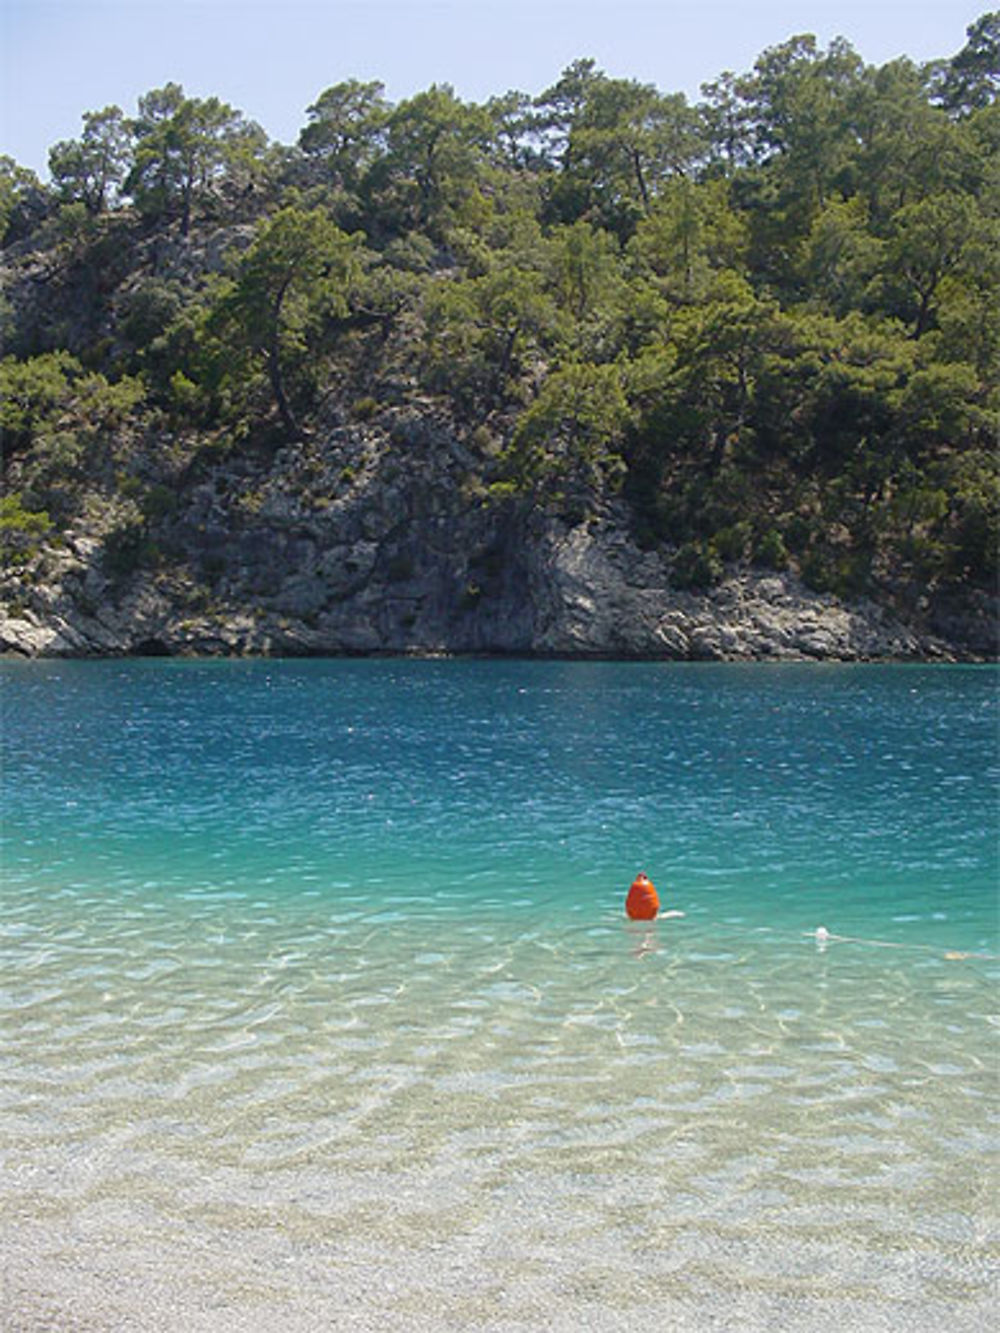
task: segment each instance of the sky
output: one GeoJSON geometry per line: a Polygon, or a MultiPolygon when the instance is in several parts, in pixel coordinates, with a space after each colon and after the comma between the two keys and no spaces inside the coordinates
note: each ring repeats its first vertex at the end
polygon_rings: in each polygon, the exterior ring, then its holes
{"type": "Polygon", "coordinates": [[[798,0],[431,0],[0,0],[0,151],[47,179],[48,150],[55,142],[80,136],[82,114],[114,104],[133,115],[139,95],[174,81],[191,97],[217,96],[260,124],[272,140],[292,145],[308,120],[307,109],[325,88],[349,78],[379,79],[394,104],[436,83],[449,83],[464,100],[480,102],[513,88],[536,95],[552,85],[573,60],[591,56],[608,75],[654,84],[662,93],[683,92],[698,101],[700,85],[727,71],[746,73],[763,50],[799,33],[813,33],[824,47],[835,36],[845,37],[868,64],[880,65],[903,54],[918,62],[954,55],[964,44],[967,27],[991,7],[991,0],[798,0]]]}

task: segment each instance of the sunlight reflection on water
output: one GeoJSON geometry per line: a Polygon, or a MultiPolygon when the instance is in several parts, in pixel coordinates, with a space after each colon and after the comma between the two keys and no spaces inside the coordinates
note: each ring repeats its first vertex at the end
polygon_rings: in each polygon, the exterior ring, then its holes
{"type": "MultiPolygon", "coordinates": [[[[154,1272],[188,1327],[221,1327],[223,1307],[285,1327],[323,1326],[629,1328],[699,1328],[714,1310],[718,1328],[984,1328],[996,1278],[997,1071],[995,865],[985,774],[994,757],[977,675],[918,675],[934,704],[903,719],[892,673],[775,677],[483,664],[458,674],[290,663],[287,697],[268,722],[277,748],[255,748],[260,676],[246,666],[200,678],[180,669],[60,664],[58,691],[46,675],[14,675],[37,693],[7,735],[5,880],[0,912],[0,1130],[9,1170],[0,1185],[0,1225],[12,1301],[73,1289],[124,1302],[107,1326],[129,1327],[154,1272]],[[680,918],[639,926],[621,915],[636,848],[680,918]],[[354,715],[358,751],[328,771],[313,749],[354,715]],[[201,712],[217,748],[203,766],[176,716],[201,712]],[[123,754],[120,720],[138,713],[146,742],[123,754]],[[45,757],[8,775],[45,736],[45,757]],[[905,756],[895,776],[882,770],[886,754],[905,756]],[[692,754],[701,777],[678,777],[692,754]]],[[[281,690],[282,666],[270,664],[269,695],[281,690]]]]}

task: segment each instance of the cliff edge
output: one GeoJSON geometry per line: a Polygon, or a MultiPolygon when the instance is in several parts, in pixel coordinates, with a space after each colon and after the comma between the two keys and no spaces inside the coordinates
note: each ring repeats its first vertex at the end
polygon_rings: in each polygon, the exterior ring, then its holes
{"type": "Polygon", "coordinates": [[[634,533],[632,512],[622,499],[603,500],[585,515],[564,514],[470,485],[470,459],[448,430],[410,414],[392,429],[409,440],[405,454],[385,449],[380,427],[340,425],[319,439],[287,446],[268,459],[220,461],[176,477],[156,515],[143,517],[119,499],[0,577],[0,651],[31,657],[169,655],[503,654],[696,660],[985,660],[996,656],[996,606],[985,594],[944,603],[929,597],[907,609],[810,590],[795,574],[732,563],[711,587],[678,586],[675,552],[668,547],[642,549],[634,533]]]}

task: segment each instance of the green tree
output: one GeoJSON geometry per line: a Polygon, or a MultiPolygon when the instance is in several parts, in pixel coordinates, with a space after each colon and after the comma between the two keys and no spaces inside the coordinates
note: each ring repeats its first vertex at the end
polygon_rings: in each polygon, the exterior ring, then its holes
{"type": "Polygon", "coordinates": [[[13,453],[26,449],[41,428],[55,417],[68,400],[72,382],[84,372],[78,360],[65,351],[60,350],[24,360],[8,357],[0,361],[0,442],[5,462],[13,453]]]}
{"type": "Polygon", "coordinates": [[[5,479],[14,474],[27,507],[43,506],[53,512],[66,512],[80,502],[84,478],[102,469],[133,413],[142,405],[146,393],[140,380],[127,376],[115,381],[84,368],[80,361],[63,350],[22,360],[9,357],[0,362],[0,423],[5,479]]]}
{"type": "Polygon", "coordinates": [[[435,85],[396,106],[386,121],[386,149],[367,174],[366,189],[373,212],[393,217],[396,230],[419,229],[441,239],[448,225],[460,218],[471,197],[477,194],[493,132],[493,123],[487,110],[459,100],[450,85],[435,85]]]}
{"type": "Polygon", "coordinates": [[[727,184],[718,178],[697,182],[685,175],[667,182],[648,216],[641,221],[629,249],[630,253],[654,274],[658,288],[676,302],[691,304],[707,298],[715,274],[726,269],[741,269],[745,264],[747,233],[745,220],[730,207],[727,184]]]}
{"type": "Polygon", "coordinates": [[[935,95],[940,102],[949,112],[966,115],[995,104],[1000,90],[1000,11],[992,11],[984,14],[967,28],[967,40],[965,46],[950,60],[937,63],[933,70],[935,95]]]}
{"type": "Polygon", "coordinates": [[[557,84],[536,100],[535,127],[557,172],[549,182],[549,215],[565,224],[584,218],[615,230],[623,240],[630,236],[639,217],[648,212],[662,182],[690,170],[703,151],[702,119],[681,94],[662,96],[655,87],[632,80],[612,79],[596,68],[592,60],[582,60],[568,67],[557,84]]]}
{"type": "Polygon", "coordinates": [[[556,83],[534,99],[535,112],[533,129],[541,145],[544,158],[551,167],[557,167],[566,172],[573,166],[572,131],[579,120],[594,90],[604,82],[606,77],[597,67],[594,58],[577,59],[564,70],[556,83]]]}
{"type": "Polygon", "coordinates": [[[515,487],[546,497],[555,491],[557,498],[601,488],[609,476],[620,477],[625,467],[619,452],[633,414],[625,394],[622,369],[616,364],[599,365],[570,361],[551,374],[545,381],[536,399],[520,417],[504,461],[515,487]]]}
{"type": "Polygon", "coordinates": [[[855,91],[853,121],[858,135],[852,186],[866,198],[872,226],[884,236],[897,210],[934,194],[968,191],[974,187],[982,166],[982,155],[969,126],[953,122],[929,101],[925,72],[903,57],[865,74],[855,91]]]}
{"type": "Polygon", "coordinates": [[[994,447],[971,450],[948,458],[941,474],[948,502],[948,514],[941,526],[945,548],[946,574],[953,579],[973,582],[996,593],[1000,550],[1000,450],[994,447]]]}
{"type": "Polygon", "coordinates": [[[50,201],[48,193],[34,172],[20,165],[10,156],[0,154],[0,244],[6,245],[27,236],[45,217],[49,211],[50,201]]]}
{"type": "Polygon", "coordinates": [[[252,246],[241,258],[233,284],[220,300],[213,318],[213,329],[232,338],[254,363],[263,362],[275,407],[288,438],[299,438],[303,433],[288,388],[289,367],[305,358],[324,319],[347,312],[350,288],[357,275],[356,240],[340,230],[320,208],[307,211],[290,204],[262,225],[252,246]]]}
{"type": "Polygon", "coordinates": [[[39,542],[51,531],[52,521],[47,512],[31,510],[24,507],[22,495],[18,492],[8,492],[0,496],[0,568],[24,564],[35,553],[39,542]]]}
{"type": "Polygon", "coordinates": [[[964,195],[946,194],[929,197],[905,206],[896,213],[893,220],[893,233],[887,246],[887,280],[901,293],[902,301],[897,313],[912,322],[913,337],[920,338],[933,324],[937,296],[943,279],[961,266],[976,229],[976,212],[972,201],[964,195]]]}
{"type": "Polygon", "coordinates": [[[179,84],[170,83],[139,98],[139,114],[131,124],[135,141],[134,164],[124,185],[142,211],[153,217],[179,217],[183,236],[189,233],[195,202],[206,202],[223,188],[227,181],[252,171],[263,155],[267,140],[262,130],[227,104],[214,97],[206,99],[187,98],[179,84]]]}
{"type": "Polygon", "coordinates": [[[984,400],[990,400],[996,419],[1000,420],[1000,218],[980,217],[977,222],[959,267],[943,277],[937,291],[935,321],[940,333],[939,356],[948,361],[965,361],[975,368],[983,389],[984,400]]]}
{"type": "Polygon", "coordinates": [[[716,80],[702,84],[700,90],[704,99],[696,109],[701,118],[707,160],[711,168],[729,177],[752,161],[754,148],[752,130],[753,118],[750,97],[752,82],[744,77],[738,77],[730,71],[724,71],[716,80]]]}
{"type": "Polygon", "coordinates": [[[547,289],[555,300],[559,314],[561,341],[580,360],[612,360],[620,349],[622,332],[629,309],[629,293],[623,277],[619,245],[614,235],[581,220],[573,224],[553,228],[548,238],[543,263],[547,289]]]}
{"type": "Polygon", "coordinates": [[[386,130],[391,108],[384,95],[384,85],[377,81],[362,82],[352,79],[327,88],[307,110],[310,122],[299,134],[299,148],[312,160],[321,164],[330,181],[346,191],[356,192],[363,177],[384,150],[386,130]]]}
{"type": "Polygon", "coordinates": [[[837,37],[823,53],[812,35],[806,33],[765,51],[755,64],[755,77],[749,86],[758,150],[774,163],[789,195],[806,215],[824,204],[831,190],[844,185],[855,139],[851,108],[863,68],[861,60],[847,42],[837,37]]]}
{"type": "Polygon", "coordinates": [[[869,230],[867,209],[864,199],[859,195],[847,200],[832,197],[815,216],[808,235],[802,243],[798,268],[803,293],[811,305],[840,315],[863,308],[867,304],[870,284],[884,263],[884,244],[869,230]]]}
{"type": "Polygon", "coordinates": [[[116,106],[110,106],[101,111],[85,113],[83,117],[84,128],[80,140],[58,142],[49,152],[49,167],[53,182],[65,200],[83,202],[91,215],[100,214],[112,202],[128,171],[131,160],[132,140],[128,125],[122,111],[116,106]]]}
{"type": "Polygon", "coordinates": [[[503,169],[511,171],[531,171],[541,169],[544,159],[537,145],[536,123],[531,95],[515,90],[511,90],[501,96],[490,98],[484,106],[493,123],[492,154],[494,162],[503,169]]]}
{"type": "Polygon", "coordinates": [[[428,334],[428,369],[432,388],[446,387],[458,402],[482,415],[501,406],[513,395],[529,359],[539,354],[543,342],[554,334],[558,318],[556,305],[536,265],[516,251],[499,253],[488,271],[479,276],[437,283],[424,303],[428,334]]]}
{"type": "Polygon", "coordinates": [[[595,83],[570,132],[571,174],[586,185],[586,193],[604,224],[613,227],[622,237],[629,235],[638,217],[649,212],[653,199],[665,181],[689,171],[701,148],[698,118],[681,94],[663,98],[654,87],[627,80],[602,78],[595,83]]]}
{"type": "Polygon", "coordinates": [[[753,433],[757,387],[766,350],[773,338],[777,309],[772,301],[760,299],[736,273],[726,270],[717,276],[705,302],[679,314],[671,331],[678,357],[674,391],[681,411],[688,445],[710,473],[718,470],[731,448],[746,445],[745,432],[753,433]]]}

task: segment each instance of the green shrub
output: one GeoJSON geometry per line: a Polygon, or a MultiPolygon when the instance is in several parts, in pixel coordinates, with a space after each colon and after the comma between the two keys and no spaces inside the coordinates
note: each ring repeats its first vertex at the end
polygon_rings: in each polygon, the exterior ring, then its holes
{"type": "Polygon", "coordinates": [[[485,424],[480,424],[473,430],[469,439],[469,444],[474,451],[482,455],[495,453],[497,449],[497,443],[493,433],[485,424]]]}
{"type": "Polygon", "coordinates": [[[786,519],[783,515],[782,534],[787,550],[798,555],[807,549],[812,535],[812,526],[808,518],[800,514],[793,514],[786,519]]]}
{"type": "Polygon", "coordinates": [[[696,590],[709,588],[719,582],[724,572],[724,567],[718,551],[712,542],[688,542],[680,548],[673,560],[671,575],[674,586],[678,588],[696,590]]]}
{"type": "Polygon", "coordinates": [[[741,560],[745,557],[752,534],[751,524],[745,519],[715,533],[712,542],[721,558],[728,562],[741,560]]]}
{"type": "Polygon", "coordinates": [[[782,535],[776,528],[772,528],[763,534],[754,547],[753,556],[754,563],[775,570],[785,570],[789,563],[789,553],[782,535]]]}
{"type": "Polygon", "coordinates": [[[9,446],[28,444],[39,425],[66,407],[71,379],[82,374],[81,363],[65,351],[44,354],[21,362],[10,356],[0,363],[0,428],[9,446]]]}
{"type": "Polygon", "coordinates": [[[177,284],[155,278],[146,281],[126,296],[124,303],[119,327],[123,338],[136,350],[142,350],[151,344],[156,338],[161,337],[181,312],[183,304],[183,293],[177,284]]]}
{"type": "Polygon", "coordinates": [[[351,409],[352,416],[359,421],[369,420],[375,415],[379,408],[379,402],[373,397],[369,395],[360,397],[353,402],[351,409]]]}
{"type": "Polygon", "coordinates": [[[832,593],[838,597],[847,598],[859,596],[868,589],[871,569],[871,558],[866,552],[858,551],[845,554],[837,554],[821,548],[810,551],[802,563],[801,571],[804,582],[815,591],[832,593]]]}
{"type": "Polygon", "coordinates": [[[32,511],[24,507],[21,493],[13,492],[0,497],[0,554],[7,565],[23,564],[37,552],[39,542],[51,531],[52,523],[48,513],[44,511],[32,511]]]}
{"type": "Polygon", "coordinates": [[[161,553],[155,543],[150,540],[143,525],[139,523],[125,523],[109,533],[105,539],[102,556],[105,569],[113,575],[122,576],[130,574],[143,567],[153,567],[159,563],[161,553]]]}
{"type": "Polygon", "coordinates": [[[172,488],[163,484],[153,484],[139,499],[140,507],[145,520],[154,522],[173,515],[177,510],[179,503],[177,492],[172,488]]]}

